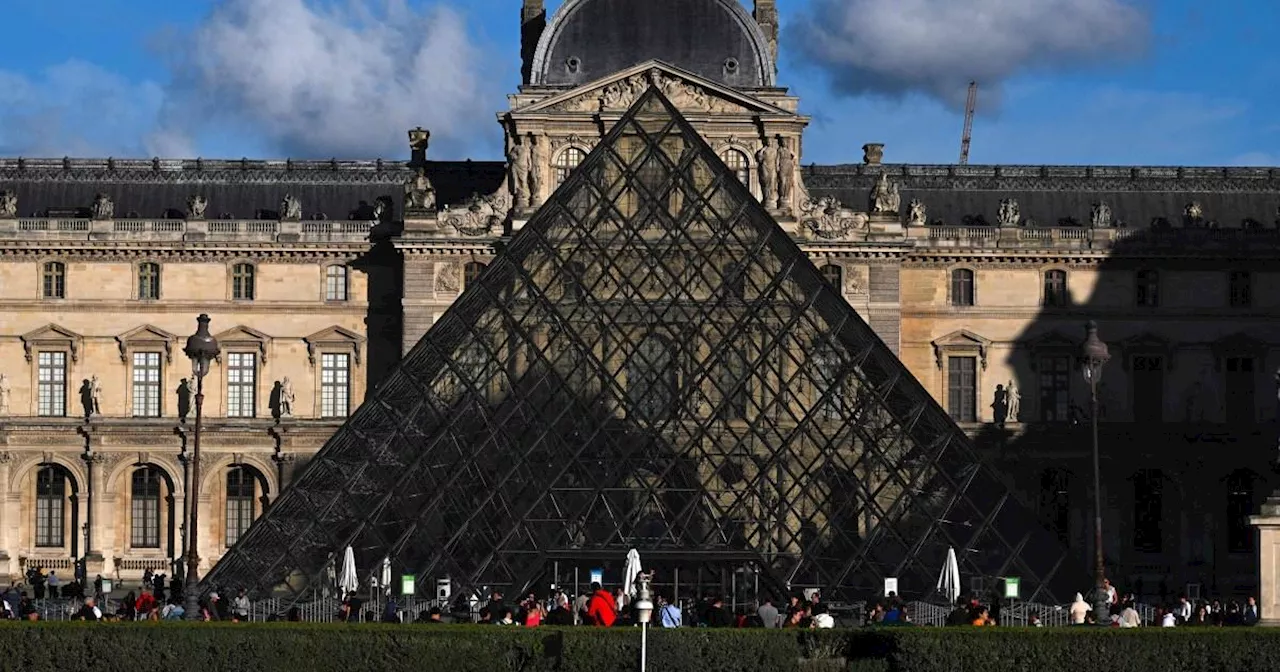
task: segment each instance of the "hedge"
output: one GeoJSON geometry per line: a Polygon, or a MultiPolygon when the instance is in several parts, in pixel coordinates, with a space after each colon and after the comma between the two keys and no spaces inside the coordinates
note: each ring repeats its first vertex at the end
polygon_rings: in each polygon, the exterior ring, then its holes
{"type": "MultiPolygon", "coordinates": [[[[285,624],[184,624],[0,623],[0,668],[37,672],[136,672],[140,669],[191,669],[233,672],[348,672],[368,670],[476,672],[606,672],[638,669],[640,636],[636,629],[531,629],[490,626],[414,626],[285,624]]],[[[1177,669],[1181,672],[1280,670],[1280,632],[1260,628],[1099,630],[1067,628],[1039,629],[969,629],[906,628],[809,631],[691,629],[650,631],[649,666],[656,672],[752,672],[756,671],[849,672],[1048,672],[1052,670],[1103,672],[1177,669]]]]}

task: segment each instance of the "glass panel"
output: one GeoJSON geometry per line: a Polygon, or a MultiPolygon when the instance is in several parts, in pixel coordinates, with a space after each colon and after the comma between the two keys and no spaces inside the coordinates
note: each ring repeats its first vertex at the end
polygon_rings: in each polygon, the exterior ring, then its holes
{"type": "MultiPolygon", "coordinates": [[[[1018,567],[1026,595],[1068,597],[1089,581],[1082,562],[1061,562],[1067,551],[983,464],[964,434],[755,199],[732,183],[737,177],[658,92],[651,88],[544,204],[420,341],[205,580],[233,591],[242,586],[264,596],[283,586],[292,601],[309,599],[329,583],[326,567],[351,544],[361,568],[392,558],[393,573],[406,568],[423,577],[451,576],[455,594],[519,591],[548,581],[556,563],[585,572],[636,547],[666,577],[681,567],[681,581],[733,576],[746,564],[770,593],[820,587],[827,600],[851,602],[881,591],[885,576],[896,576],[910,600],[930,595],[949,546],[978,551],[960,553],[962,576],[991,576],[1005,564],[1018,567]]],[[[950,410],[967,421],[976,418],[977,358],[951,360],[950,410]]],[[[972,299],[972,273],[960,276],[959,297],[972,299]]]]}

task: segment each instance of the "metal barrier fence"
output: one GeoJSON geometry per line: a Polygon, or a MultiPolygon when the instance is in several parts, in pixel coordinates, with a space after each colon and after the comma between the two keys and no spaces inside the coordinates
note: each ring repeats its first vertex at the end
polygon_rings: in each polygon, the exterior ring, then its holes
{"type": "MultiPolygon", "coordinates": [[[[291,609],[296,609],[297,620],[304,622],[325,623],[338,621],[342,600],[332,597],[290,604],[282,599],[272,598],[251,603],[249,622],[287,620],[291,609]]],[[[999,625],[1013,627],[1029,627],[1033,615],[1039,619],[1039,625],[1045,627],[1070,626],[1069,608],[1065,606],[1016,602],[1001,608],[999,625]]],[[[32,601],[40,620],[61,621],[73,620],[84,603],[76,599],[43,599],[32,601]]],[[[937,604],[917,601],[905,605],[911,623],[918,626],[943,627],[953,608],[937,604]]],[[[398,619],[404,623],[411,623],[424,611],[439,607],[449,617],[447,605],[436,599],[396,597],[398,619]]],[[[841,626],[859,626],[865,624],[866,602],[832,605],[832,610],[841,626]]],[[[382,621],[387,598],[376,594],[371,596],[360,596],[360,613],[355,616],[361,621],[382,621]]],[[[1144,626],[1157,625],[1157,608],[1139,603],[1135,607],[1144,626]]],[[[97,604],[104,614],[118,613],[123,600],[108,598],[97,604]]],[[[475,619],[478,613],[473,609],[471,613],[460,617],[475,619]]]]}

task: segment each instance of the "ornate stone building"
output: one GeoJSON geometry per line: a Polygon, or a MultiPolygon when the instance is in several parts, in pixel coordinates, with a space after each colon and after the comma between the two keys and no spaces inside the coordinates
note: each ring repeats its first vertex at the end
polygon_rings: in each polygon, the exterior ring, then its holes
{"type": "Polygon", "coordinates": [[[496,119],[505,137],[505,162],[429,161],[429,132],[409,131],[410,161],[0,160],[0,488],[0,567],[67,567],[74,557],[128,578],[179,553],[190,419],[182,423],[177,388],[188,369],[180,347],[200,311],[209,313],[225,353],[208,379],[206,479],[198,486],[204,562],[213,561],[400,356],[415,344],[651,83],[662,90],[854,307],[1041,513],[1044,523],[1091,558],[1089,398],[1076,359],[1086,320],[1096,319],[1114,357],[1104,373],[1101,409],[1107,566],[1121,587],[1155,598],[1200,586],[1209,594],[1247,593],[1255,583],[1254,541],[1246,521],[1269,488],[1277,406],[1272,375],[1280,365],[1275,259],[1280,255],[1280,172],[1275,169],[920,165],[885,164],[885,146],[867,143],[860,164],[801,167],[806,124],[799,101],[776,81],[778,15],[773,0],[755,0],[754,15],[737,0],[568,0],[548,23],[541,0],[525,0],[521,11],[523,84],[496,119]],[[292,414],[276,419],[284,381],[292,382],[292,414]]]}

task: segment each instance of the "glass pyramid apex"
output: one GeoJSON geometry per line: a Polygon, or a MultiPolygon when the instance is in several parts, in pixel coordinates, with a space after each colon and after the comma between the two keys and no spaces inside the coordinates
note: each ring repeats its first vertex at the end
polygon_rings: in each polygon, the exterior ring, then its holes
{"type": "Polygon", "coordinates": [[[306,600],[324,589],[330,566],[351,545],[362,577],[389,558],[396,574],[415,574],[420,587],[448,577],[456,594],[523,593],[535,585],[565,582],[565,568],[620,567],[628,549],[636,548],[665,586],[675,577],[751,575],[774,596],[804,587],[820,588],[828,600],[854,600],[880,593],[885,577],[897,577],[904,597],[930,595],[950,547],[958,550],[963,578],[1020,576],[1024,599],[1047,599],[1066,552],[980,460],[966,437],[659,90],[651,86],[452,306],[207,577],[205,585],[306,600]]]}

